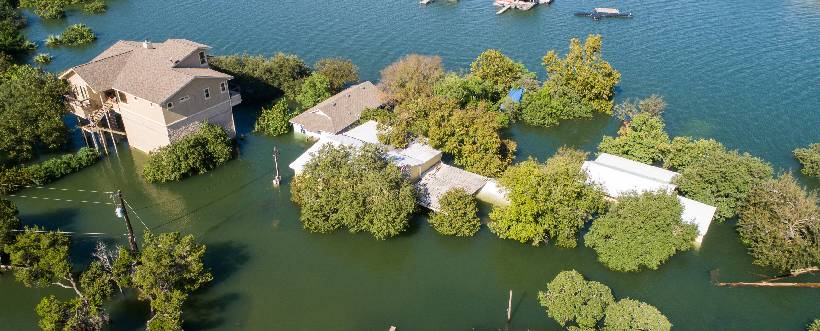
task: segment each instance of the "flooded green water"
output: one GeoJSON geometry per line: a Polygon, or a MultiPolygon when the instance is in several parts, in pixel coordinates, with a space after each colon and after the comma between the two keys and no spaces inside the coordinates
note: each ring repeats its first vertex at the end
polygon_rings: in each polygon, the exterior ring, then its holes
{"type": "MultiPolygon", "coordinates": [[[[308,143],[290,136],[267,138],[248,134],[257,110],[249,105],[236,110],[238,128],[247,135],[240,143],[240,157],[214,172],[173,184],[147,185],[136,175],[146,156],[120,145],[120,154],[50,186],[69,189],[121,189],[143,222],[153,230],[192,233],[208,245],[207,261],[217,277],[211,286],[197,294],[185,309],[188,330],[385,330],[392,324],[403,330],[554,330],[559,328],[537,304],[536,293],[561,270],[574,269],[611,287],[617,297],[633,297],[659,307],[679,330],[798,330],[820,314],[820,291],[801,289],[714,288],[710,283],[710,270],[720,269],[721,280],[749,280],[766,271],[753,267],[731,224],[713,224],[700,250],[678,254],[658,270],[626,274],[609,271],[596,261],[593,250],[534,247],[497,239],[484,228],[475,238],[448,238],[436,235],[419,216],[405,235],[386,241],[375,241],[365,235],[311,235],[302,230],[287,185],[293,174],[285,166],[307,148],[308,143]],[[271,150],[275,145],[281,149],[285,186],[273,189],[271,150]],[[508,290],[515,291],[513,322],[504,321],[508,290]]],[[[450,69],[464,68],[483,49],[497,47],[541,73],[538,62],[547,49],[565,50],[569,37],[594,33],[604,34],[606,57],[624,74],[618,98],[663,94],[671,106],[665,116],[671,134],[710,137],[765,158],[782,171],[794,171],[797,166],[789,151],[820,139],[820,3],[814,0],[689,2],[623,0],[616,6],[635,13],[635,19],[596,22],[572,16],[573,11],[612,4],[600,1],[556,0],[555,4],[525,13],[510,12],[496,17],[489,1],[470,0],[419,7],[415,0],[391,1],[208,1],[114,0],[107,15],[88,17],[72,13],[66,21],[44,22],[30,16],[29,37],[38,41],[72,23],[85,22],[99,33],[100,41],[84,49],[49,49],[56,61],[47,69],[57,71],[86,61],[118,39],[190,38],[213,46],[215,53],[272,53],[281,50],[297,54],[311,62],[324,56],[346,56],[358,63],[364,79],[377,79],[380,68],[408,52],[439,54],[450,69]]],[[[84,263],[97,240],[125,245],[123,228],[110,207],[15,198],[24,223],[77,232],[101,232],[102,236],[75,236],[75,262],[84,263]]],[[[594,150],[602,135],[615,133],[617,123],[607,117],[546,129],[517,126],[510,131],[519,144],[519,160],[531,156],[544,160],[563,144],[594,150]]],[[[67,291],[25,289],[9,275],[0,276],[0,330],[36,330],[35,304],[46,294],[68,295],[67,291]]],[[[118,298],[110,307],[114,330],[139,330],[149,314],[143,304],[118,298]]],[[[107,195],[31,189],[19,193],[32,196],[107,201],[107,195]]],[[[820,183],[800,176],[801,181],[816,190],[820,183]]]]}

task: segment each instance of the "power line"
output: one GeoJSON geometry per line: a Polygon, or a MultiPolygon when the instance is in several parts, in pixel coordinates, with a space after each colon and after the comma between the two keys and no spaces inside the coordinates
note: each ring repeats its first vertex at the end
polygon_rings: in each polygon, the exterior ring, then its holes
{"type": "Polygon", "coordinates": [[[131,210],[140,222],[145,228],[145,229],[150,231],[150,229],[144,222],[127,200],[123,199],[123,202],[124,200],[126,206],[131,210]]]}
{"type": "Polygon", "coordinates": [[[23,186],[26,188],[43,189],[47,190],[64,191],[73,191],[87,193],[95,193],[110,194],[114,192],[106,191],[88,190],[84,189],[80,189],[58,188],[49,187],[35,186],[23,186]]]}
{"type": "MultiPolygon", "coordinates": [[[[106,233],[90,232],[78,232],[62,231],[40,230],[30,230],[32,229],[25,230],[15,229],[9,231],[14,232],[27,232],[32,231],[38,233],[50,233],[52,232],[61,234],[78,235],[90,235],[95,236],[108,235],[110,235],[106,233]]],[[[127,234],[122,234],[122,236],[127,236],[127,234]]]]}
{"type": "Polygon", "coordinates": [[[71,203],[75,202],[91,204],[106,205],[113,205],[113,203],[107,202],[94,201],[84,200],[78,200],[68,199],[54,198],[34,196],[9,194],[10,197],[15,197],[32,199],[45,200],[57,201],[66,202],[71,202],[71,203]]]}

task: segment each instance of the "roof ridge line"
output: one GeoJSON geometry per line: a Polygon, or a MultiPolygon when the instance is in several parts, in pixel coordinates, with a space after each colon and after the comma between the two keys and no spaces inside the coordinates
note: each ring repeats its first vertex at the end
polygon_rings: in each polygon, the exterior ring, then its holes
{"type": "MultiPolygon", "coordinates": [[[[593,160],[591,161],[587,161],[595,164],[601,166],[614,170],[619,171],[640,177],[648,180],[666,185],[671,185],[678,186],[670,182],[669,183],[637,173],[628,170],[613,166],[593,160]]],[[[638,162],[645,165],[644,163],[638,162]]]]}
{"type": "Polygon", "coordinates": [[[129,53],[133,52],[135,50],[131,49],[124,52],[106,57],[91,61],[72,67],[71,69],[77,68],[85,66],[96,63],[101,61],[106,60],[129,53]]]}

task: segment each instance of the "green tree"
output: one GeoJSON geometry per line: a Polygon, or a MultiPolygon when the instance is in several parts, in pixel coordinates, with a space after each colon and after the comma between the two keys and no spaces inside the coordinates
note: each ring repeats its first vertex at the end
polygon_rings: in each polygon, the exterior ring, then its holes
{"type": "Polygon", "coordinates": [[[82,9],[84,13],[89,14],[99,14],[103,13],[107,11],[107,6],[104,0],[91,0],[83,5],[82,9]]]}
{"type": "Polygon", "coordinates": [[[139,299],[150,301],[152,316],[148,323],[148,330],[182,330],[182,305],[187,299],[189,295],[212,280],[213,276],[205,266],[202,260],[206,249],[204,245],[198,244],[192,235],[183,236],[178,233],[165,233],[156,235],[146,231],[142,249],[133,276],[133,284],[139,291],[139,299]]]}
{"type": "Polygon", "coordinates": [[[367,232],[377,239],[385,239],[398,235],[407,228],[410,217],[415,209],[415,189],[399,168],[388,161],[384,152],[376,146],[369,145],[359,148],[346,146],[336,147],[326,144],[304,167],[303,172],[295,177],[291,186],[292,198],[301,208],[300,220],[307,231],[321,233],[329,233],[345,226],[350,233],[367,232]]]}
{"type": "Polygon", "coordinates": [[[342,58],[325,58],[318,61],[314,64],[315,72],[327,77],[330,82],[330,86],[333,93],[337,93],[343,89],[346,85],[357,82],[359,80],[358,67],[350,60],[342,58]]]}
{"type": "Polygon", "coordinates": [[[22,30],[25,26],[25,21],[15,7],[12,0],[0,0],[0,54],[16,55],[30,51],[34,46],[25,36],[22,30]]]}
{"type": "Polygon", "coordinates": [[[793,153],[795,157],[802,165],[802,173],[810,177],[820,178],[820,143],[814,143],[805,148],[799,148],[794,150],[793,153]]]}
{"type": "Polygon", "coordinates": [[[663,111],[665,111],[667,104],[661,95],[653,94],[648,97],[640,100],[635,100],[629,99],[619,104],[614,107],[614,113],[621,121],[630,122],[632,118],[641,113],[647,114],[653,116],[660,116],[663,111]]]}
{"type": "Polygon", "coordinates": [[[8,200],[0,199],[0,265],[5,263],[4,254],[5,256],[4,248],[5,246],[13,243],[15,235],[13,231],[20,229],[21,223],[18,217],[18,211],[14,203],[8,200]]]}
{"type": "Polygon", "coordinates": [[[59,39],[59,44],[69,46],[78,46],[87,44],[91,43],[97,39],[97,38],[93,31],[87,26],[83,24],[75,24],[68,27],[60,34],[59,39]]]}
{"type": "Polygon", "coordinates": [[[227,73],[235,77],[235,81],[242,89],[243,99],[252,102],[263,102],[284,96],[293,97],[300,92],[303,80],[312,74],[309,66],[297,56],[283,53],[278,53],[270,58],[258,55],[254,56],[245,54],[239,55],[216,56],[209,59],[209,64],[216,70],[227,73]]]}
{"type": "Polygon", "coordinates": [[[524,161],[509,168],[500,179],[501,186],[508,190],[508,198],[511,203],[507,206],[496,206],[491,213],[489,227],[491,231],[503,239],[512,239],[523,243],[530,242],[535,246],[553,239],[558,247],[576,247],[578,232],[593,215],[604,210],[605,206],[604,195],[598,188],[586,185],[586,175],[580,168],[587,156],[585,152],[567,148],[562,148],[543,165],[533,160],[524,161]]]}
{"type": "Polygon", "coordinates": [[[689,137],[674,137],[670,143],[662,148],[664,156],[663,159],[663,167],[680,171],[690,166],[700,162],[709,153],[718,152],[725,152],[725,147],[719,142],[712,139],[701,139],[695,140],[689,137]]]}
{"type": "Polygon", "coordinates": [[[678,189],[685,197],[718,207],[714,218],[721,222],[735,216],[745,201],[749,192],[754,185],[772,177],[773,170],[770,165],[760,159],[746,153],[741,154],[736,151],[710,151],[698,162],[687,167],[674,179],[674,183],[678,185],[678,189]]]}
{"type": "Polygon", "coordinates": [[[202,174],[221,166],[233,157],[233,145],[227,134],[221,127],[210,124],[204,124],[196,131],[171,144],[151,153],[146,164],[142,170],[143,177],[149,182],[159,182],[178,181],[188,176],[202,174]]]}
{"type": "Polygon", "coordinates": [[[544,86],[556,92],[572,91],[579,96],[583,103],[589,104],[596,112],[611,114],[613,106],[614,89],[620,80],[620,73],[611,66],[602,56],[602,39],[600,35],[589,35],[582,45],[578,38],[573,38],[570,42],[570,50],[562,60],[555,51],[550,51],[543,57],[543,63],[549,78],[544,86]]]}
{"type": "Polygon", "coordinates": [[[498,101],[512,88],[516,86],[519,82],[526,78],[535,79],[535,74],[531,72],[521,63],[514,61],[497,50],[493,49],[488,49],[480,54],[470,66],[470,76],[474,77],[481,81],[485,82],[493,90],[493,101],[498,101]]]}
{"type": "Polygon", "coordinates": [[[538,299],[542,307],[546,308],[547,314],[562,326],[571,328],[576,327],[581,330],[594,330],[599,322],[604,316],[606,308],[616,301],[609,287],[599,282],[585,280],[583,275],[574,270],[560,272],[552,281],[548,283],[546,291],[539,291],[538,299]]]}
{"type": "Polygon", "coordinates": [[[30,66],[20,65],[13,65],[0,76],[0,162],[14,164],[32,159],[36,154],[37,145],[51,150],[55,150],[64,146],[68,139],[68,129],[63,120],[63,116],[68,113],[68,109],[63,100],[64,95],[69,92],[68,84],[51,74],[30,66]]]}
{"type": "Polygon", "coordinates": [[[469,194],[461,188],[457,188],[446,191],[439,200],[440,210],[432,214],[429,219],[430,225],[441,234],[455,236],[473,236],[480,228],[481,222],[477,215],[478,209],[475,197],[469,194]]]}
{"type": "Polygon", "coordinates": [[[254,132],[256,132],[271,136],[276,136],[284,134],[290,131],[291,126],[289,120],[293,117],[288,107],[288,103],[286,99],[281,99],[270,108],[263,108],[261,114],[257,120],[254,127],[254,132]]]}
{"type": "Polygon", "coordinates": [[[391,116],[386,117],[387,121],[383,131],[379,136],[380,142],[399,148],[404,148],[416,139],[430,135],[430,127],[432,123],[439,127],[446,127],[451,114],[458,112],[458,106],[455,101],[440,97],[432,97],[430,98],[422,98],[410,100],[395,106],[391,116]],[[441,114],[439,121],[430,120],[434,113],[441,114]]]}
{"type": "Polygon", "coordinates": [[[78,281],[73,273],[69,255],[70,240],[67,235],[54,232],[44,232],[37,228],[29,228],[18,237],[14,243],[5,247],[15,268],[15,277],[27,287],[41,287],[56,286],[72,290],[77,295],[63,302],[54,296],[45,297],[35,309],[41,317],[40,326],[46,330],[101,330],[108,322],[108,316],[103,307],[104,302],[111,296],[113,289],[110,277],[99,262],[93,262],[86,271],[82,273],[78,281]]]}
{"type": "Polygon", "coordinates": [[[665,125],[663,121],[660,117],[651,115],[647,113],[641,113],[634,116],[631,121],[619,129],[617,137],[605,136],[598,147],[599,152],[603,153],[607,153],[620,156],[644,163],[649,164],[663,160],[664,156],[663,147],[669,144],[669,137],[664,129],[665,125]]]}
{"type": "Polygon", "coordinates": [[[672,325],[666,317],[658,309],[653,306],[643,302],[627,298],[625,298],[607,307],[604,322],[602,330],[607,331],[666,331],[671,330],[672,325]]]}
{"type": "Polygon", "coordinates": [[[676,195],[663,192],[638,194],[621,196],[608,213],[594,221],[589,231],[584,237],[585,245],[596,250],[599,261],[612,270],[626,272],[640,271],[644,267],[655,270],[670,257],[678,252],[692,249],[697,233],[697,225],[683,222],[681,218],[682,207],[676,195]]]}
{"type": "Polygon", "coordinates": [[[481,80],[472,75],[466,76],[462,76],[455,73],[448,73],[439,81],[435,85],[434,90],[436,95],[456,102],[459,107],[463,107],[483,101],[487,101],[494,102],[493,87],[486,81],[481,80]]]}
{"type": "Polygon", "coordinates": [[[29,8],[37,15],[45,19],[58,19],[65,16],[65,9],[73,0],[20,0],[18,5],[22,8],[29,8]]]}
{"type": "Polygon", "coordinates": [[[811,323],[811,324],[807,326],[807,331],[820,331],[820,318],[816,319],[811,323]]]}
{"type": "Polygon", "coordinates": [[[790,174],[785,174],[778,179],[766,180],[754,186],[749,193],[745,205],[740,211],[737,225],[741,240],[748,248],[749,252],[754,258],[754,264],[771,268],[783,272],[820,265],[820,209],[818,195],[813,192],[806,192],[790,174]]]}
{"type": "Polygon", "coordinates": [[[100,158],[99,152],[91,148],[83,147],[78,152],[49,159],[44,162],[23,167],[18,166],[0,170],[0,193],[5,194],[9,194],[18,191],[26,186],[33,185],[41,186],[55,181],[65,176],[79,171],[96,163],[100,158]]]}
{"type": "Polygon", "coordinates": [[[439,80],[443,77],[444,71],[440,57],[436,56],[426,56],[415,54],[410,54],[384,68],[381,72],[381,76],[379,87],[386,93],[387,97],[397,103],[401,103],[410,100],[429,97],[434,94],[434,87],[439,80]]]}
{"type": "Polygon", "coordinates": [[[586,118],[592,118],[596,110],[592,106],[592,105],[584,101],[579,93],[565,87],[549,85],[525,94],[519,108],[520,110],[518,115],[524,123],[531,125],[547,127],[557,125],[563,120],[586,118]]]}
{"type": "Polygon", "coordinates": [[[314,73],[304,80],[299,93],[295,98],[304,110],[308,109],[323,101],[331,96],[331,84],[329,79],[320,73],[314,73]]]}

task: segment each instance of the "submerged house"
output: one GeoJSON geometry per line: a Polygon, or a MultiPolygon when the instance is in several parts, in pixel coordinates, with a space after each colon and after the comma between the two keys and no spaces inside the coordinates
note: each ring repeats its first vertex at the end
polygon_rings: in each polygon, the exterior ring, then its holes
{"type": "Polygon", "coordinates": [[[367,81],[350,87],[298,115],[290,120],[295,132],[316,138],[320,138],[324,134],[338,134],[344,131],[359,120],[363,111],[368,108],[379,108],[385,104],[385,96],[372,82],[367,81]]]}
{"type": "MultiPolygon", "coordinates": [[[[676,190],[676,186],[672,182],[678,173],[610,154],[603,153],[596,160],[584,162],[582,168],[588,175],[587,180],[589,184],[599,185],[609,197],[616,199],[622,195],[633,192],[638,193],[664,191],[672,195],[676,190]]],[[[699,233],[695,243],[700,244],[707,232],[717,208],[679,195],[678,199],[683,207],[682,216],[683,221],[696,224],[699,233]]]]}
{"type": "Polygon", "coordinates": [[[209,46],[182,39],[170,39],[160,43],[129,41],[119,41],[88,62],[69,69],[59,76],[70,83],[72,92],[67,98],[74,114],[83,119],[82,131],[90,133],[95,146],[99,138],[104,145],[105,134],[126,136],[130,146],[144,152],[149,152],[172,143],[206,122],[222,126],[231,137],[236,136],[232,108],[241,102],[241,95],[230,88],[229,83],[233,76],[210,69],[208,62],[209,46]]]}

